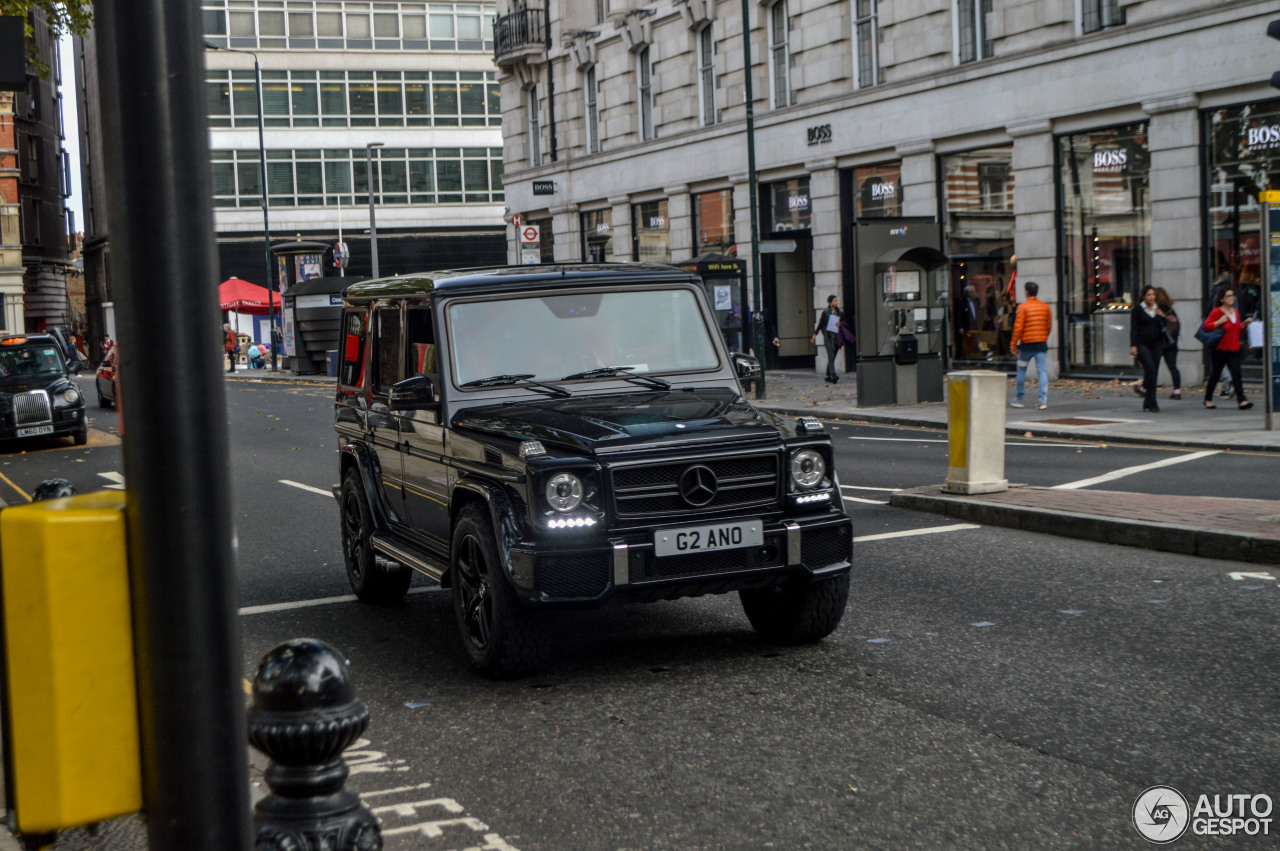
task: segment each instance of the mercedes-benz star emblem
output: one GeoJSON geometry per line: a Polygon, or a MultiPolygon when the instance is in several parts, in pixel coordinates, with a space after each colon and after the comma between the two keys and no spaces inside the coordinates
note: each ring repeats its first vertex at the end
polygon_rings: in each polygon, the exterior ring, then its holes
{"type": "Polygon", "coordinates": [[[717,492],[718,483],[714,472],[708,467],[701,465],[694,465],[685,469],[679,479],[679,492],[687,504],[694,507],[702,507],[708,505],[714,498],[717,492]]]}

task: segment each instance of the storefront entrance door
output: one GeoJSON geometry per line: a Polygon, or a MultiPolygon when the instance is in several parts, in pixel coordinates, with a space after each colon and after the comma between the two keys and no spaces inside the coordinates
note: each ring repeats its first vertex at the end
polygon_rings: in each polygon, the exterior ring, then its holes
{"type": "Polygon", "coordinates": [[[770,255],[772,262],[771,284],[775,301],[776,330],[780,341],[777,351],[783,368],[796,368],[812,366],[816,350],[810,340],[816,320],[814,305],[811,237],[795,238],[796,248],[793,252],[770,255]]]}

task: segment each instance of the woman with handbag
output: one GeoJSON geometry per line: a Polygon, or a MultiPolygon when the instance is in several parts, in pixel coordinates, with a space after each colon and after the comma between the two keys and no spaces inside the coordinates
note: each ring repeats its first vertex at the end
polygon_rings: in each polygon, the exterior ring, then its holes
{"type": "Polygon", "coordinates": [[[1236,307],[1236,294],[1233,288],[1225,287],[1219,290],[1215,298],[1215,305],[1196,336],[1209,346],[1210,342],[1206,338],[1217,332],[1221,332],[1221,336],[1212,348],[1209,375],[1205,389],[1204,406],[1211,409],[1216,407],[1213,401],[1213,391],[1225,364],[1235,388],[1239,409],[1246,410],[1254,406],[1245,398],[1240,369],[1242,355],[1241,334],[1253,320],[1249,317],[1242,320],[1236,307]]]}
{"type": "Polygon", "coordinates": [[[1156,400],[1156,390],[1159,364],[1164,351],[1164,320],[1157,305],[1155,287],[1146,284],[1142,290],[1139,304],[1132,309],[1130,334],[1132,355],[1140,360],[1144,370],[1143,388],[1144,394],[1143,411],[1159,412],[1156,400]]]}
{"type": "Polygon", "coordinates": [[[822,333],[827,356],[826,375],[824,380],[830,383],[838,383],[839,377],[835,364],[836,353],[841,344],[839,333],[843,317],[838,305],[838,296],[830,295],[827,300],[827,307],[819,316],[818,321],[810,342],[815,342],[819,333],[822,333]]]}

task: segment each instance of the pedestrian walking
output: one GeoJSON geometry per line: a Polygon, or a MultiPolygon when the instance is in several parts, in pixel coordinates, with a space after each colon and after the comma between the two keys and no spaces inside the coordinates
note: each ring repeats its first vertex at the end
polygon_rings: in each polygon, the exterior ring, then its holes
{"type": "Polygon", "coordinates": [[[234,373],[236,364],[236,357],[238,353],[238,342],[236,334],[229,323],[224,323],[224,347],[228,361],[228,373],[234,373]]]}
{"type": "Polygon", "coordinates": [[[1164,345],[1163,360],[1170,373],[1173,389],[1169,399],[1179,400],[1182,398],[1180,371],[1177,366],[1178,342],[1180,335],[1180,321],[1174,308],[1174,301],[1164,288],[1155,287],[1157,306],[1164,322],[1164,345]]]}
{"type": "Polygon", "coordinates": [[[1051,332],[1052,316],[1050,308],[1038,298],[1038,283],[1028,280],[1024,286],[1026,299],[1018,308],[1010,342],[1010,353],[1017,357],[1016,388],[1016,397],[1011,407],[1023,408],[1024,389],[1027,369],[1032,359],[1035,360],[1038,385],[1038,409],[1046,409],[1048,380],[1047,359],[1047,342],[1051,332]]]}
{"type": "Polygon", "coordinates": [[[1209,333],[1220,330],[1224,333],[1211,352],[1211,365],[1205,391],[1204,404],[1205,408],[1216,408],[1213,399],[1213,391],[1224,366],[1230,374],[1234,387],[1239,409],[1246,410],[1254,406],[1245,398],[1240,369],[1242,354],[1241,334],[1253,320],[1252,316],[1241,318],[1236,308],[1236,294],[1233,288],[1228,287],[1219,290],[1215,298],[1215,305],[1203,325],[1204,331],[1209,333]]]}
{"type": "Polygon", "coordinates": [[[1144,369],[1143,390],[1144,399],[1143,411],[1158,412],[1159,408],[1156,399],[1156,392],[1159,364],[1164,352],[1164,321],[1157,303],[1155,288],[1149,284],[1142,288],[1139,304],[1131,310],[1130,335],[1131,355],[1138,359],[1144,369]]]}
{"type": "Polygon", "coordinates": [[[815,342],[819,333],[822,334],[827,356],[827,360],[825,381],[832,383],[838,383],[839,377],[835,364],[836,354],[842,343],[840,336],[840,326],[842,322],[842,314],[838,305],[838,296],[833,294],[827,297],[827,307],[819,316],[811,341],[815,342]]]}

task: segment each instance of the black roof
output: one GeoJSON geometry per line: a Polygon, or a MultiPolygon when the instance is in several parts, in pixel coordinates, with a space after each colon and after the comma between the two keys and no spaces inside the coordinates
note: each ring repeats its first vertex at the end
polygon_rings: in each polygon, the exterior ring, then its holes
{"type": "Polygon", "coordinates": [[[58,343],[53,336],[45,333],[14,333],[16,334],[0,335],[0,344],[13,345],[19,345],[19,343],[12,343],[9,341],[21,340],[23,344],[30,344],[51,345],[56,348],[60,348],[58,343]]]}
{"type": "Polygon", "coordinates": [[[390,297],[423,295],[438,292],[452,295],[473,292],[494,292],[545,289],[549,287],[576,287],[631,283],[646,284],[677,282],[684,283],[697,281],[696,277],[676,267],[649,263],[599,263],[595,264],[558,264],[490,267],[434,271],[358,282],[348,287],[344,294],[348,301],[365,301],[390,297]]]}

